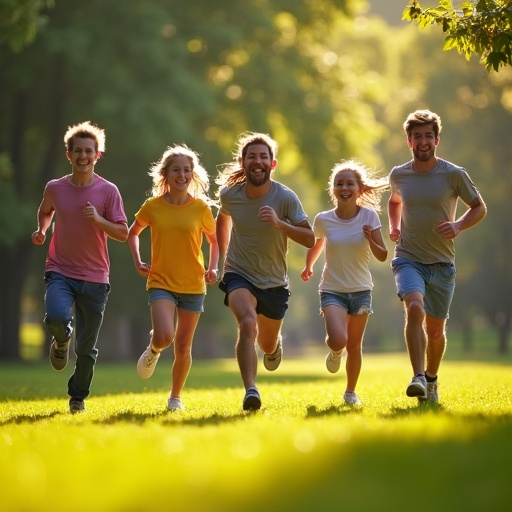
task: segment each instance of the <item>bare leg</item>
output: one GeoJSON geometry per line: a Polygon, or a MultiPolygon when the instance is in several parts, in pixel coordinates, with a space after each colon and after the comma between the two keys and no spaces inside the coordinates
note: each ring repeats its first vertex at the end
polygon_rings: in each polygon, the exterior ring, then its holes
{"type": "Polygon", "coordinates": [[[403,298],[405,310],[405,339],[408,352],[414,375],[425,374],[425,361],[427,341],[424,325],[425,315],[423,300],[423,295],[419,292],[411,292],[403,298]]]}
{"type": "Polygon", "coordinates": [[[242,378],[243,384],[246,390],[251,387],[255,387],[258,361],[255,345],[258,332],[257,327],[256,300],[249,290],[243,288],[239,288],[232,291],[228,296],[229,306],[233,313],[238,324],[238,337],[235,348],[237,360],[242,378]]]}
{"type": "Polygon", "coordinates": [[[183,389],[191,367],[192,361],[191,350],[194,334],[200,317],[200,313],[191,312],[178,308],[177,313],[177,324],[174,342],[175,343],[174,350],[175,357],[172,372],[172,381],[171,398],[179,398],[183,389]]]}
{"type": "Polygon", "coordinates": [[[438,373],[440,365],[446,349],[446,332],[445,328],[446,320],[437,319],[427,315],[426,318],[426,327],[428,343],[427,344],[427,363],[426,374],[430,377],[436,377],[438,373]]]}
{"type": "Polygon", "coordinates": [[[356,388],[362,365],[362,346],[364,334],[369,315],[367,314],[360,315],[348,315],[348,340],[346,348],[347,352],[346,367],[347,379],[346,392],[354,392],[356,388]]]}

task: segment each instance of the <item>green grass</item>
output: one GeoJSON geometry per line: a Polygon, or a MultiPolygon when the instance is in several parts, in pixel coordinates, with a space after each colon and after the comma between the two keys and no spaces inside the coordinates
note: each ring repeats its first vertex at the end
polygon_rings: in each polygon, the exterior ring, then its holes
{"type": "Polygon", "coordinates": [[[242,390],[235,360],[195,361],[183,397],[187,411],[174,413],[165,411],[170,375],[170,359],[161,360],[153,377],[146,382],[138,378],[133,365],[98,364],[87,413],[73,416],[67,412],[66,384],[70,371],[53,372],[47,363],[0,366],[0,479],[2,486],[0,511],[119,511],[284,512],[363,511],[395,512],[428,509],[438,511],[511,511],[510,463],[512,452],[512,373],[510,364],[447,361],[443,362],[440,406],[420,406],[403,393],[410,375],[406,354],[366,355],[358,389],[364,407],[355,409],[341,403],[345,380],[343,371],[333,376],[326,372],[321,356],[297,360],[286,359],[274,374],[261,369],[258,380],[264,408],[255,414],[241,411],[242,390]]]}

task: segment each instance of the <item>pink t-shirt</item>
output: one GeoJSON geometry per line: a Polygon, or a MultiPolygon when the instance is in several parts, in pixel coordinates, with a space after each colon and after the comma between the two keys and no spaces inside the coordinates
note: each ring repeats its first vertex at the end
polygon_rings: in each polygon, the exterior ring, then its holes
{"type": "Polygon", "coordinates": [[[46,264],[46,271],[54,271],[71,278],[98,283],[108,283],[110,264],[107,243],[108,237],[104,231],[100,229],[94,221],[84,216],[82,209],[89,202],[94,205],[99,215],[114,223],[127,223],[122,199],[118,189],[114,184],[95,174],[92,182],[85,186],[77,186],[72,183],[67,176],[50,181],[46,187],[46,195],[50,200],[55,211],[54,228],[50,242],[46,264]]]}

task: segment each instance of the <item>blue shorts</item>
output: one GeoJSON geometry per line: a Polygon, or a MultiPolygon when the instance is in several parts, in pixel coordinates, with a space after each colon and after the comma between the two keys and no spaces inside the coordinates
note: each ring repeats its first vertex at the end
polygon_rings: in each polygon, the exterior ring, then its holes
{"type": "Polygon", "coordinates": [[[256,287],[249,281],[237,273],[231,272],[226,272],[219,284],[219,288],[226,294],[224,304],[229,307],[228,297],[230,292],[236,289],[241,288],[248,289],[257,300],[256,313],[271,319],[282,320],[288,307],[288,301],[290,294],[289,288],[282,286],[264,289],[256,287]]]}
{"type": "Polygon", "coordinates": [[[166,299],[172,301],[178,308],[195,313],[202,313],[204,310],[204,302],[205,294],[181,294],[162,289],[154,288],[148,289],[148,304],[151,305],[155,300],[166,299]]]}
{"type": "Polygon", "coordinates": [[[320,291],[320,309],[321,315],[326,306],[334,305],[344,308],[349,315],[360,315],[373,313],[372,306],[372,294],[371,290],[349,293],[329,291],[320,291]]]}
{"type": "Polygon", "coordinates": [[[456,268],[453,263],[445,263],[423,264],[401,257],[396,257],[391,261],[391,266],[394,274],[397,292],[398,295],[402,301],[405,295],[412,292],[419,292],[423,294],[425,311],[429,316],[439,319],[447,319],[455,288],[456,268]]]}

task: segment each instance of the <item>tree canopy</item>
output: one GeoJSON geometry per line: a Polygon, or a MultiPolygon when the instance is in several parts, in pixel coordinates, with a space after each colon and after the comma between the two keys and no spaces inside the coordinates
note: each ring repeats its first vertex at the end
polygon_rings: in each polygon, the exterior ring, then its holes
{"type": "Polygon", "coordinates": [[[481,60],[488,70],[498,71],[501,65],[512,65],[512,0],[491,0],[463,1],[458,8],[454,8],[452,0],[440,0],[437,7],[424,8],[415,0],[404,10],[403,20],[416,21],[421,28],[430,25],[440,25],[445,35],[444,50],[449,50],[455,48],[469,60],[473,54],[481,54],[481,60]]]}

